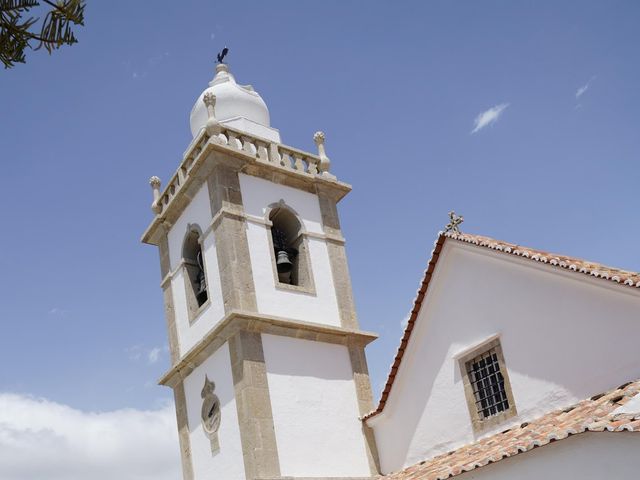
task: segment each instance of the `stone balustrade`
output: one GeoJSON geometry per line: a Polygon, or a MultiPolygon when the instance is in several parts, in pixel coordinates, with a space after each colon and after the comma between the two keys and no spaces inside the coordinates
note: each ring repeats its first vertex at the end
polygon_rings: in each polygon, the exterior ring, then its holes
{"type": "MultiPolygon", "coordinates": [[[[187,151],[176,173],[172,176],[164,190],[158,195],[159,181],[155,176],[153,182],[155,186],[152,210],[158,215],[164,212],[188,177],[200,154],[209,143],[216,145],[216,149],[226,149],[243,154],[258,162],[268,164],[295,173],[305,175],[321,175],[327,178],[336,179],[333,175],[329,173],[329,163],[324,152],[324,146],[319,143],[320,156],[315,155],[258,137],[249,134],[220,124],[216,129],[219,133],[210,134],[204,128],[194,140],[187,151]]],[[[318,144],[317,133],[315,139],[318,144]]]]}

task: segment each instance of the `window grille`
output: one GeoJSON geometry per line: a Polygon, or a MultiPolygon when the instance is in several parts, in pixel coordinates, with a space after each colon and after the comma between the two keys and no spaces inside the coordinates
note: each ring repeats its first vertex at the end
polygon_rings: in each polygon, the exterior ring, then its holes
{"type": "Polygon", "coordinates": [[[497,352],[495,348],[492,348],[470,360],[466,364],[467,372],[479,418],[482,420],[497,414],[508,410],[510,406],[505,387],[505,382],[504,377],[501,371],[497,352]]]}

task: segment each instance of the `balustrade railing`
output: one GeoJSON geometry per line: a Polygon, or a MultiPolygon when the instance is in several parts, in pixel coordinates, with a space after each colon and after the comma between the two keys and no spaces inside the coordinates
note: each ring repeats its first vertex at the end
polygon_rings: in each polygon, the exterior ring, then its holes
{"type": "MultiPolygon", "coordinates": [[[[323,175],[334,178],[329,172],[329,161],[324,152],[324,147],[320,148],[321,157],[303,151],[242,132],[220,124],[219,133],[210,135],[203,129],[196,139],[187,151],[176,173],[172,176],[163,192],[159,193],[160,183],[158,177],[152,177],[150,183],[154,192],[154,200],[152,204],[152,210],[157,214],[162,213],[168,206],[188,177],[197,157],[209,142],[222,146],[249,156],[260,162],[302,174],[323,175]]],[[[324,142],[324,135],[319,132],[313,138],[319,146],[324,142]],[[319,143],[318,138],[323,141],[319,143]]]]}

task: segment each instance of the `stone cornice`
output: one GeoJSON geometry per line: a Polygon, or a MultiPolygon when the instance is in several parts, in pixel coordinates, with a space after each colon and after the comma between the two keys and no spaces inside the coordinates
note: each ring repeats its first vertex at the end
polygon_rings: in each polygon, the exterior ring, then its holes
{"type": "Polygon", "coordinates": [[[158,244],[159,240],[160,227],[170,228],[208,175],[218,164],[231,164],[242,172],[313,192],[322,190],[330,193],[337,201],[346,195],[351,189],[350,185],[335,179],[328,171],[320,172],[321,159],[317,156],[291,147],[269,141],[225,126],[219,135],[209,136],[204,129],[194,140],[185,154],[180,166],[154,204],[156,215],[142,237],[142,243],[158,244]]]}
{"type": "Polygon", "coordinates": [[[213,327],[209,332],[160,378],[159,384],[174,387],[231,337],[242,330],[263,333],[280,335],[304,339],[347,345],[359,345],[364,346],[376,339],[378,335],[370,332],[283,318],[254,313],[238,311],[232,311],[213,327]]]}

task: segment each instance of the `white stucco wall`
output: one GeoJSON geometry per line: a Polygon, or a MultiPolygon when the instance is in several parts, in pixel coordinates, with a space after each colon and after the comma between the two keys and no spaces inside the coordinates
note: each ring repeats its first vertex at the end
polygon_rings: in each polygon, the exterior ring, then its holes
{"type": "Polygon", "coordinates": [[[209,226],[212,218],[209,198],[208,185],[204,183],[168,233],[169,253],[172,275],[171,279],[178,339],[181,354],[185,353],[207,334],[224,316],[224,309],[216,249],[215,238],[209,226]],[[198,224],[203,233],[203,252],[209,299],[209,304],[192,324],[189,323],[185,286],[184,273],[180,267],[183,243],[189,224],[198,224]]]}
{"type": "Polygon", "coordinates": [[[182,256],[182,246],[187,230],[188,224],[198,224],[203,232],[207,229],[212,219],[208,187],[205,181],[168,232],[169,253],[171,269],[174,270],[179,266],[182,256]]]}
{"type": "Polygon", "coordinates": [[[334,284],[325,240],[308,237],[309,255],[317,295],[276,288],[269,239],[270,233],[267,226],[259,222],[264,219],[269,206],[282,200],[297,213],[307,232],[323,234],[323,229],[318,198],[314,195],[303,191],[240,173],[240,183],[245,211],[249,217],[247,233],[258,311],[265,314],[312,322],[340,326],[340,320],[334,284]],[[251,221],[252,217],[258,221],[251,221]]]}
{"type": "Polygon", "coordinates": [[[443,249],[384,412],[369,421],[375,432],[383,472],[394,471],[480,438],[473,432],[456,356],[499,333],[518,415],[482,435],[487,435],[539,416],[553,409],[566,406],[639,377],[640,371],[636,341],[640,334],[639,310],[640,297],[636,291],[583,275],[556,269],[527,260],[447,240],[443,249]]]}
{"type": "Polygon", "coordinates": [[[266,210],[270,204],[275,203],[282,199],[299,214],[300,218],[307,232],[323,233],[321,212],[317,196],[301,190],[271,182],[267,180],[240,173],[239,178],[245,213],[264,218],[266,210]]]}
{"type": "Polygon", "coordinates": [[[344,346],[264,334],[262,336],[280,466],[282,476],[303,477],[331,477],[370,476],[364,440],[358,415],[356,391],[348,351],[344,346]]]}
{"type": "Polygon", "coordinates": [[[566,480],[570,479],[591,480],[601,480],[605,479],[620,480],[638,478],[638,470],[637,455],[640,450],[640,434],[628,432],[592,432],[578,435],[514,456],[461,475],[459,480],[566,480]]]}
{"type": "Polygon", "coordinates": [[[228,346],[226,343],[193,371],[184,381],[194,476],[198,480],[241,480],[245,479],[244,465],[235,399],[228,346]],[[212,454],[209,439],[203,431],[201,419],[201,411],[202,403],[201,392],[205,379],[205,373],[210,380],[215,382],[215,393],[219,398],[221,406],[221,422],[218,434],[220,449],[217,453],[212,454]]]}

